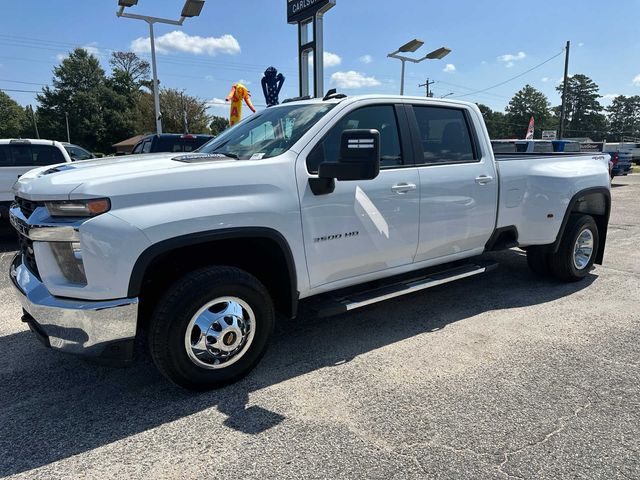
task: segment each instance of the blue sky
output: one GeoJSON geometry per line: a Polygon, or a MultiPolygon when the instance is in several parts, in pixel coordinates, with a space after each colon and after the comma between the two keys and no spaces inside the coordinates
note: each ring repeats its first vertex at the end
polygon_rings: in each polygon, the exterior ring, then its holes
{"type": "MultiPolygon", "coordinates": [[[[325,50],[329,53],[325,75],[326,88],[333,86],[348,94],[399,93],[400,62],[386,58],[386,54],[416,36],[424,41],[423,53],[444,45],[453,50],[444,60],[407,65],[406,94],[424,95],[424,89],[417,86],[429,78],[437,81],[432,87],[436,97],[452,93],[451,97],[481,102],[501,111],[518,89],[528,83],[546,93],[554,106],[560,102],[555,88],[563,73],[563,54],[512,82],[482,93],[472,93],[514,77],[561,52],[567,39],[572,42],[570,73],[585,73],[599,85],[605,105],[614,94],[640,94],[640,37],[633,23],[640,15],[640,3],[636,0],[616,0],[614,9],[594,0],[519,2],[503,0],[484,1],[450,0],[446,2],[423,0],[396,0],[392,2],[357,0],[337,0],[337,5],[325,16],[325,50]]],[[[201,17],[187,20],[183,27],[156,25],[156,37],[163,53],[157,55],[160,83],[211,101],[211,113],[226,114],[228,108],[216,104],[225,97],[234,81],[245,80],[256,104],[264,104],[259,82],[266,67],[273,65],[288,77],[280,99],[297,95],[297,28],[286,23],[286,0],[207,0],[201,17]]],[[[34,103],[35,93],[7,90],[37,90],[51,81],[53,66],[71,49],[78,45],[98,54],[106,70],[110,50],[147,50],[148,28],[144,22],[116,18],[117,0],[5,0],[0,7],[3,28],[0,32],[0,87],[21,104],[34,103]]],[[[141,0],[130,12],[178,18],[183,0],[141,0]]]]}

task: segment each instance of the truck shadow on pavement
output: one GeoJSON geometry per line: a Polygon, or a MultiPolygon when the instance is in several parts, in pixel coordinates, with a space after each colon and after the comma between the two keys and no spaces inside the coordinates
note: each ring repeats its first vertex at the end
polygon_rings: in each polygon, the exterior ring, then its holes
{"type": "MultiPolygon", "coordinates": [[[[115,442],[214,407],[226,417],[220,425],[249,434],[258,434],[282,422],[286,417],[257,406],[247,407],[249,394],[319,369],[348,362],[360,355],[414,336],[440,330],[457,321],[471,321],[473,316],[484,312],[546,303],[585,289],[598,278],[592,274],[580,283],[566,284],[536,278],[527,268],[525,255],[518,250],[486,255],[500,263],[499,269],[485,275],[481,281],[469,279],[397,299],[348,314],[326,319],[317,319],[304,313],[296,321],[282,321],[278,326],[270,350],[257,368],[244,380],[220,390],[196,394],[179,389],[163,379],[146,356],[140,355],[132,367],[120,369],[102,367],[46,349],[27,330],[0,338],[0,460],[0,477],[27,471],[115,442]]],[[[189,436],[180,445],[180,449],[189,448],[189,436]]],[[[218,416],[209,414],[206,421],[212,421],[218,416]]],[[[19,323],[19,311],[12,317],[19,323]]]]}

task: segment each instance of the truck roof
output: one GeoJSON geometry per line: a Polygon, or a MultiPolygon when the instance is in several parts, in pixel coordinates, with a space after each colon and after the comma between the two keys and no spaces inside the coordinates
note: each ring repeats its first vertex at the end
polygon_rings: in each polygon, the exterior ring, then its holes
{"type": "Polygon", "coordinates": [[[23,144],[44,145],[50,145],[62,147],[62,145],[60,142],[52,140],[40,139],[16,138],[11,139],[0,139],[0,144],[4,145],[13,143],[16,144],[23,144]]]}
{"type": "Polygon", "coordinates": [[[305,104],[342,103],[352,103],[363,100],[373,100],[388,101],[404,103],[413,103],[417,102],[435,105],[449,106],[453,105],[462,106],[471,106],[476,107],[475,103],[458,100],[448,99],[438,99],[429,97],[392,95],[386,94],[370,94],[366,95],[361,95],[341,97],[336,97],[325,100],[321,98],[301,99],[292,99],[286,100],[279,105],[305,104]]]}

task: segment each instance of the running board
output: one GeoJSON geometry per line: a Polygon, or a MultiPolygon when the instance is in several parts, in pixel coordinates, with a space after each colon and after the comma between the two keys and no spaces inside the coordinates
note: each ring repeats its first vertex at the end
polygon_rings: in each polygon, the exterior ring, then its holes
{"type": "Polygon", "coordinates": [[[385,286],[331,299],[315,307],[318,317],[326,317],[336,315],[383,301],[423,290],[465,278],[477,275],[497,268],[497,263],[481,262],[477,262],[468,264],[408,279],[385,286]]]}

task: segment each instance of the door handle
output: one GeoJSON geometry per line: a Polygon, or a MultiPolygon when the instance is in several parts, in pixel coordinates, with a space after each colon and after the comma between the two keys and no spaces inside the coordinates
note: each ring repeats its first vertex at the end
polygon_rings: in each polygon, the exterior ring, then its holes
{"type": "Polygon", "coordinates": [[[394,193],[400,194],[404,194],[410,192],[408,191],[416,190],[417,187],[416,184],[403,182],[392,186],[391,189],[394,193]]]}
{"type": "Polygon", "coordinates": [[[475,178],[475,182],[480,185],[485,185],[492,182],[493,181],[493,177],[485,175],[482,175],[475,178]]]}

